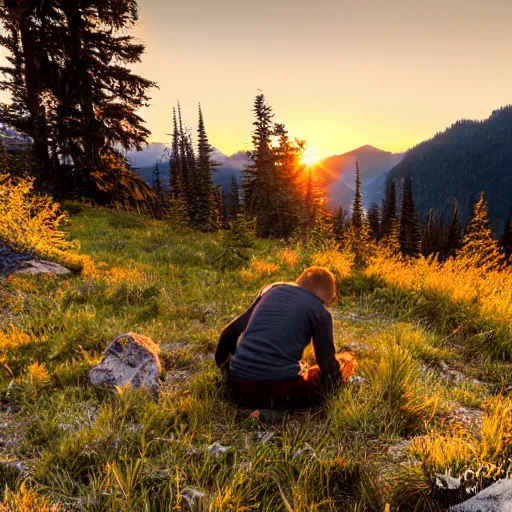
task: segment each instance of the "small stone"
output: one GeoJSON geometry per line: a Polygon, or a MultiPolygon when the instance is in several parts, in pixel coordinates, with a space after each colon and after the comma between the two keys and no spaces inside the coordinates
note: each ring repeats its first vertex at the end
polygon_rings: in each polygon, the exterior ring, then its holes
{"type": "Polygon", "coordinates": [[[158,400],[159,388],[158,376],[161,370],[157,346],[147,337],[130,332],[116,337],[106,350],[102,361],[89,371],[89,379],[93,385],[121,386],[130,385],[136,388],[145,387],[150,390],[154,398],[158,400]]]}
{"type": "Polygon", "coordinates": [[[214,456],[217,457],[221,457],[221,456],[232,448],[231,446],[224,446],[217,442],[216,442],[209,446],[207,450],[209,454],[214,456]]]}
{"type": "Polygon", "coordinates": [[[341,350],[339,352],[347,351],[352,352],[368,352],[373,350],[371,346],[362,342],[356,341],[351,342],[345,343],[341,350]]]}
{"type": "Polygon", "coordinates": [[[190,511],[194,511],[199,509],[201,503],[204,499],[206,497],[205,493],[196,489],[191,487],[187,487],[181,492],[181,496],[188,506],[190,511]]]}
{"type": "Polygon", "coordinates": [[[257,434],[258,439],[260,444],[264,444],[267,442],[274,436],[275,432],[273,431],[270,431],[266,432],[262,432],[257,434]]]}
{"type": "Polygon", "coordinates": [[[292,457],[291,461],[294,462],[301,457],[304,453],[309,451],[313,453],[314,455],[314,452],[312,448],[308,446],[306,446],[296,451],[292,457]]]}
{"type": "Polygon", "coordinates": [[[348,383],[349,383],[356,387],[359,387],[363,385],[368,383],[368,379],[365,378],[360,376],[352,376],[348,379],[348,383]]]}

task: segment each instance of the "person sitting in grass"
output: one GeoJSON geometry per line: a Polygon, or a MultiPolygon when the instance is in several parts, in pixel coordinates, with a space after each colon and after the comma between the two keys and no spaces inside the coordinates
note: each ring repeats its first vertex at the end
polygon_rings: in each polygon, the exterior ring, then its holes
{"type": "Polygon", "coordinates": [[[311,267],[304,271],[294,283],[278,282],[265,287],[247,310],[232,321],[222,330],[215,355],[216,363],[223,373],[237,403],[241,407],[268,409],[277,408],[297,409],[309,407],[319,404],[326,392],[345,381],[354,373],[356,362],[349,352],[335,354],[332,316],[326,308],[334,302],[336,295],[335,277],[328,269],[321,267],[311,267]],[[312,339],[317,364],[309,368],[301,362],[304,350],[312,339]]]}

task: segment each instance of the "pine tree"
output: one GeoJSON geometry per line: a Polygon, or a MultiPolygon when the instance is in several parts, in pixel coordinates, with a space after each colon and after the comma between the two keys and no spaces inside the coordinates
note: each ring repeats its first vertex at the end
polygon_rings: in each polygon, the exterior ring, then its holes
{"type": "Polygon", "coordinates": [[[185,129],[183,123],[180,102],[177,106],[178,120],[177,118],[179,138],[178,139],[178,158],[179,162],[178,166],[180,170],[183,193],[184,198],[187,204],[188,216],[192,223],[196,223],[196,198],[194,186],[195,186],[195,160],[192,143],[191,139],[185,129]]]}
{"type": "Polygon", "coordinates": [[[272,201],[276,210],[276,214],[275,236],[288,238],[297,227],[301,214],[301,181],[303,170],[303,166],[301,163],[301,156],[306,142],[295,140],[294,142],[290,141],[286,127],[282,124],[276,124],[274,127],[274,136],[278,137],[278,145],[273,150],[275,165],[275,174],[272,201]]]}
{"type": "Polygon", "coordinates": [[[485,192],[481,192],[480,198],[474,206],[472,218],[468,222],[463,240],[463,247],[459,252],[458,256],[470,260],[473,264],[490,268],[500,267],[504,261],[504,257],[499,251],[498,245],[497,241],[493,239],[488,218],[488,207],[485,195],[485,192]]]}
{"type": "Polygon", "coordinates": [[[275,161],[272,149],[271,138],[274,132],[272,121],[273,115],[272,109],[267,103],[263,94],[258,94],[255,99],[253,111],[256,119],[253,123],[254,129],[252,134],[253,150],[248,154],[251,162],[245,169],[245,179],[243,184],[245,209],[249,219],[254,219],[256,224],[256,231],[259,236],[266,237],[273,236],[275,232],[274,228],[277,220],[277,214],[273,200],[275,181],[275,161]]]}
{"type": "Polygon", "coordinates": [[[412,181],[410,177],[406,177],[405,179],[400,222],[400,244],[402,255],[405,257],[416,257],[419,253],[421,236],[418,216],[414,206],[412,190],[412,181]]]}
{"type": "Polygon", "coordinates": [[[13,72],[23,80],[11,92],[14,108],[19,111],[21,97],[29,118],[12,124],[18,128],[25,124],[24,132],[34,138],[34,151],[41,168],[41,186],[63,195],[79,194],[92,197],[99,201],[128,196],[127,190],[132,189],[132,197],[145,197],[151,201],[155,198],[150,188],[132,171],[120,154],[120,149],[141,148],[146,141],[149,132],[136,112],[148,103],[148,91],[156,84],[132,73],[126,65],[139,62],[145,47],[134,40],[127,32],[137,21],[137,5],[135,0],[44,0],[25,0],[21,2],[9,0],[1,6],[0,19],[9,25],[9,35],[0,41],[22,67],[16,64],[13,72]]]}
{"type": "Polygon", "coordinates": [[[183,161],[181,157],[181,134],[178,126],[178,122],[175,108],[173,108],[173,127],[172,140],[169,159],[169,188],[170,186],[169,195],[170,208],[169,215],[170,219],[181,223],[185,223],[189,221],[189,213],[187,199],[183,179],[183,161]]]}
{"type": "Polygon", "coordinates": [[[377,203],[372,203],[368,212],[368,225],[370,234],[375,241],[377,242],[381,239],[382,235],[381,230],[381,211],[377,203]]]}
{"type": "Polygon", "coordinates": [[[445,258],[455,257],[457,253],[462,247],[462,231],[459,219],[459,207],[457,203],[454,206],[452,217],[448,231],[446,243],[444,244],[444,248],[443,252],[445,258]]]}
{"type": "Polygon", "coordinates": [[[173,107],[173,126],[172,139],[169,158],[169,192],[171,201],[183,194],[181,173],[179,147],[180,149],[180,134],[178,128],[176,113],[176,109],[173,107]]]}
{"type": "Polygon", "coordinates": [[[393,226],[393,222],[397,219],[396,206],[396,186],[394,180],[388,179],[386,186],[386,193],[383,202],[382,206],[381,225],[381,232],[382,236],[389,236],[392,230],[393,226]]]}
{"type": "Polygon", "coordinates": [[[361,229],[363,225],[364,221],[364,213],[362,197],[361,190],[361,183],[359,165],[357,160],[356,162],[356,185],[355,194],[353,202],[352,209],[351,225],[357,229],[361,229]]]}
{"type": "Polygon", "coordinates": [[[240,201],[239,188],[238,183],[236,177],[232,173],[230,187],[230,192],[228,204],[229,205],[228,210],[228,217],[231,221],[236,219],[239,214],[241,214],[241,206],[240,201]]]}
{"type": "Polygon", "coordinates": [[[429,210],[427,221],[424,226],[422,231],[421,240],[421,254],[426,257],[430,256],[432,254],[437,254],[440,250],[440,235],[435,214],[433,209],[429,210]]]}
{"type": "Polygon", "coordinates": [[[505,228],[504,232],[500,241],[500,249],[504,255],[507,262],[510,262],[510,258],[512,254],[512,212],[511,212],[505,228]]]}
{"type": "Polygon", "coordinates": [[[196,195],[196,224],[203,229],[208,229],[210,226],[212,215],[213,183],[212,177],[213,167],[213,163],[211,158],[212,148],[209,143],[207,136],[201,108],[199,104],[198,141],[198,153],[196,169],[196,177],[194,191],[196,195]]]}

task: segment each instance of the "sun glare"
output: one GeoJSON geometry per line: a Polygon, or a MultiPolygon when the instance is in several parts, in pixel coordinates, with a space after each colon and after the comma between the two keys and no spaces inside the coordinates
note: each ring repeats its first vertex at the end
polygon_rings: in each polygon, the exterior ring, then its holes
{"type": "Polygon", "coordinates": [[[316,163],[321,158],[318,153],[314,148],[307,148],[303,154],[301,159],[302,163],[309,167],[316,163]]]}

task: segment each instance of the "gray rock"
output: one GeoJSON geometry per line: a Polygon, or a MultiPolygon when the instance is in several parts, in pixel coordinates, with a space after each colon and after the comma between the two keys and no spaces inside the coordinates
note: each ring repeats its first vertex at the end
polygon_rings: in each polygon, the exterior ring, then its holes
{"type": "Polygon", "coordinates": [[[182,499],[186,502],[188,506],[188,510],[193,511],[199,510],[206,497],[205,493],[196,489],[191,487],[186,487],[181,493],[182,499]]]}
{"type": "Polygon", "coordinates": [[[207,448],[207,450],[209,454],[219,458],[225,453],[231,449],[233,447],[229,446],[224,446],[217,442],[215,442],[207,448]]]}
{"type": "Polygon", "coordinates": [[[159,388],[158,377],[161,369],[157,346],[148,337],[129,332],[116,337],[106,350],[102,361],[89,371],[89,378],[92,384],[96,385],[119,386],[130,385],[136,388],[143,386],[150,390],[154,398],[158,400],[159,388]]]}
{"type": "Polygon", "coordinates": [[[462,503],[450,508],[450,512],[512,512],[512,479],[505,479],[494,483],[470,499],[462,503]]]}
{"type": "Polygon", "coordinates": [[[368,383],[368,379],[365,378],[361,376],[351,376],[348,380],[348,382],[357,388],[368,383]]]}
{"type": "Polygon", "coordinates": [[[6,275],[19,273],[33,275],[43,275],[48,274],[61,276],[71,274],[70,270],[54,262],[40,259],[29,252],[21,252],[14,249],[4,241],[0,240],[0,274],[6,275]]]}
{"type": "Polygon", "coordinates": [[[63,276],[71,274],[70,270],[57,263],[49,261],[32,259],[24,262],[14,271],[18,274],[41,275],[49,274],[59,276],[63,276]]]}

